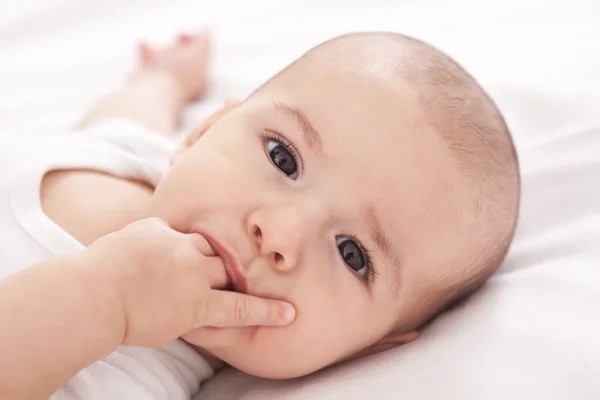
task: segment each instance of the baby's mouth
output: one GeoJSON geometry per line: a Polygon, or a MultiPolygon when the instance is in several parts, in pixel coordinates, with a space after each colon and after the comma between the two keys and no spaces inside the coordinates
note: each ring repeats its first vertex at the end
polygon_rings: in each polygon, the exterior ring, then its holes
{"type": "Polygon", "coordinates": [[[237,292],[242,293],[247,293],[247,289],[246,285],[245,278],[239,274],[234,261],[226,256],[224,257],[217,252],[217,255],[222,259],[227,277],[227,283],[224,290],[237,292]]]}
{"type": "Polygon", "coordinates": [[[233,291],[245,294],[247,293],[247,285],[245,276],[240,271],[238,261],[229,250],[207,234],[201,233],[208,242],[217,256],[220,257],[223,263],[227,277],[227,283],[224,290],[233,291]]]}

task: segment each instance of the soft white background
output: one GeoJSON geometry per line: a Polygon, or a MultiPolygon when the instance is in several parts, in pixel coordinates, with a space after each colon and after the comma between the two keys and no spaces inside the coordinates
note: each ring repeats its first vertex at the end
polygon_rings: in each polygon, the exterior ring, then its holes
{"type": "Polygon", "coordinates": [[[506,1],[382,0],[207,1],[111,0],[2,0],[0,4],[0,135],[12,135],[63,130],[72,125],[95,100],[118,87],[135,66],[135,43],[141,37],[160,44],[168,41],[180,30],[196,30],[208,25],[214,34],[213,86],[206,101],[191,108],[185,119],[185,128],[193,126],[204,113],[226,97],[241,97],[310,47],[332,36],[354,30],[393,30],[417,36],[445,50],[472,72],[496,99],[511,126],[520,155],[523,174],[522,217],[513,249],[501,270],[479,294],[426,329],[421,340],[392,352],[289,382],[261,381],[229,370],[205,386],[202,399],[318,399],[322,398],[439,399],[600,399],[600,23],[600,5],[597,0],[510,0],[506,1]]]}

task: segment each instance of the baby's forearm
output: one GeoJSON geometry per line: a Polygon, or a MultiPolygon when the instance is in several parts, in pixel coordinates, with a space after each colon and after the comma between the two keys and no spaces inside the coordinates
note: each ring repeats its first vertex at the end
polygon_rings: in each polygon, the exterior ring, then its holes
{"type": "Polygon", "coordinates": [[[46,399],[81,369],[112,352],[120,345],[125,329],[118,302],[109,292],[97,290],[104,286],[94,281],[84,260],[75,255],[53,259],[29,268],[0,282],[0,382],[0,399],[46,399]]]}
{"type": "Polygon", "coordinates": [[[112,117],[127,117],[137,121],[151,130],[169,134],[175,131],[179,117],[186,103],[181,89],[177,82],[166,72],[155,69],[144,69],[137,72],[119,92],[108,96],[93,107],[78,125],[78,128],[84,128],[89,125],[100,120],[112,117]]]}

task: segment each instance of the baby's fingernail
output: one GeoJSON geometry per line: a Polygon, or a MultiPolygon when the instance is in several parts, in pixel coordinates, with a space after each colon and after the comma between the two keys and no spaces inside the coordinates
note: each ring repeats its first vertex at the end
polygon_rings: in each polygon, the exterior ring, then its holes
{"type": "Polygon", "coordinates": [[[294,320],[295,316],[295,310],[293,306],[287,303],[282,303],[281,316],[282,320],[287,323],[291,322],[294,320]]]}

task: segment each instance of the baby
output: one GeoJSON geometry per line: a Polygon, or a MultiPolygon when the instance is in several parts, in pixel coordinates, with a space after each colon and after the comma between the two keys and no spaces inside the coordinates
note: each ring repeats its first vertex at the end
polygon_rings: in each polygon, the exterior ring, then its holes
{"type": "MultiPolygon", "coordinates": [[[[69,251],[145,217],[158,217],[180,232],[199,232],[229,266],[230,289],[261,297],[284,300],[295,305],[296,319],[288,326],[232,329],[236,345],[227,346],[192,333],[182,338],[198,352],[128,349],[119,361],[90,366],[63,388],[62,396],[78,392],[77,384],[97,374],[110,377],[135,375],[137,368],[175,364],[164,368],[165,378],[158,371],[142,384],[164,389],[144,389],[149,398],[186,398],[198,388],[194,383],[210,375],[194,376],[200,353],[214,369],[225,363],[255,376],[280,379],[305,375],[332,364],[381,351],[415,340],[421,327],[452,304],[476,290],[496,271],[506,254],[515,230],[519,206],[519,172],[515,148],[501,113],[478,83],[448,56],[421,41],[393,33],[355,33],[336,38],[315,47],[266,82],[241,103],[230,102],[187,136],[182,146],[170,157],[173,145],[144,130],[171,132],[185,103],[200,97],[206,89],[207,35],[180,36],[177,44],[166,49],[140,48],[142,66],[123,90],[95,106],[80,125],[88,131],[61,138],[64,148],[72,141],[96,140],[93,145],[80,144],[77,156],[55,162],[36,176],[43,213],[29,213],[20,226],[43,220],[36,232],[40,237],[59,226],[62,233],[50,240],[40,239],[53,254],[69,251]],[[189,390],[171,389],[192,380],[189,390]],[[186,379],[176,377],[186,367],[190,371],[186,379]],[[123,116],[140,125],[112,118],[123,116]],[[106,364],[119,371],[106,373],[106,364]]],[[[14,269],[39,260],[16,261],[14,269]]]]}

